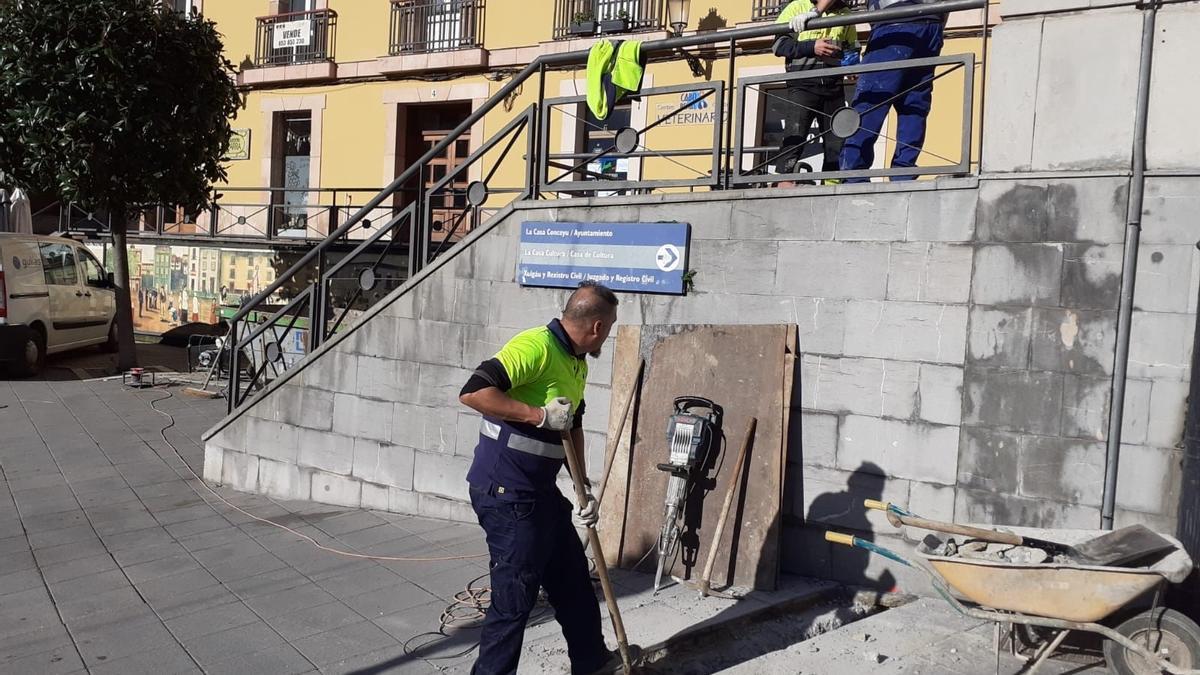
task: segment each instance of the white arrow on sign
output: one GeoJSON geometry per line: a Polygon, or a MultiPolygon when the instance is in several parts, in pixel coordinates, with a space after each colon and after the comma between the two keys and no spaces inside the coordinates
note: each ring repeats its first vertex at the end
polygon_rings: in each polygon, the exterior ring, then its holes
{"type": "Polygon", "coordinates": [[[678,249],[674,245],[666,244],[659,248],[656,255],[656,263],[658,268],[664,272],[670,272],[676,269],[679,265],[681,258],[678,249]]]}

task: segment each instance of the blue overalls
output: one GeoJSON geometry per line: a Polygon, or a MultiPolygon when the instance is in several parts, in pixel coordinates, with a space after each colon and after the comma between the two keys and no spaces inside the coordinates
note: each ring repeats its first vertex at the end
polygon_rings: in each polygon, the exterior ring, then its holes
{"type": "MultiPolygon", "coordinates": [[[[841,170],[859,170],[872,168],[874,160],[874,147],[890,108],[894,107],[897,113],[896,146],[891,164],[893,168],[915,166],[925,140],[927,119],[932,101],[934,66],[864,73],[860,74],[852,106],[861,116],[860,127],[844,144],[840,160],[841,170]]],[[[934,57],[940,54],[944,38],[944,24],[940,17],[874,25],[861,63],[868,64],[934,57]]],[[[903,0],[899,2],[883,0],[871,0],[871,9],[907,4],[918,4],[920,0],[903,0]]],[[[891,180],[914,180],[916,176],[896,176],[891,180]]],[[[867,182],[868,178],[855,178],[845,182],[867,182]]]]}
{"type": "MultiPolygon", "coordinates": [[[[604,642],[598,601],[591,580],[588,562],[571,518],[572,506],[556,487],[556,478],[565,463],[565,453],[559,433],[484,416],[473,462],[467,476],[472,506],[485,533],[490,555],[491,596],[482,629],[479,654],[471,673],[478,675],[509,674],[517,671],[526,625],[537,600],[539,588],[544,588],[565,637],[573,673],[590,673],[604,664],[610,655],[604,642]]],[[[556,319],[547,327],[553,339],[551,358],[578,359],[561,324],[556,319]]],[[[579,364],[586,379],[586,361],[579,364]]]]}

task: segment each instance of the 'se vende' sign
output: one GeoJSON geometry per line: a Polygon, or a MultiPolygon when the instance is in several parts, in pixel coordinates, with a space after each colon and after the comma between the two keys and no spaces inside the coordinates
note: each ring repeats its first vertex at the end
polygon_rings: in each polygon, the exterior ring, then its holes
{"type": "Polygon", "coordinates": [[[306,46],[310,45],[311,25],[311,20],[304,19],[295,21],[275,23],[273,29],[273,48],[280,49],[301,46],[306,46]]]}

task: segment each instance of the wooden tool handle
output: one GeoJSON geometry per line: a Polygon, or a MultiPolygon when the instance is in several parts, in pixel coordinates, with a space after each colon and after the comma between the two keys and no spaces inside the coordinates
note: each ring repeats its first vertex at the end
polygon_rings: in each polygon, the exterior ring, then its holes
{"type": "Polygon", "coordinates": [[[644,359],[639,359],[638,365],[634,379],[628,395],[624,403],[619,424],[615,435],[607,439],[606,445],[605,462],[598,490],[595,494],[598,504],[602,504],[604,499],[617,449],[624,431],[633,403],[639,391],[642,373],[645,365],[644,359]]]}
{"type": "Polygon", "coordinates": [[[848,546],[854,546],[854,538],[852,535],[831,531],[826,531],[824,536],[827,541],[848,546]]]}
{"type": "Polygon", "coordinates": [[[742,476],[744,464],[756,430],[757,418],[751,417],[748,423],[748,427],[731,476],[728,489],[716,527],[703,573],[701,584],[702,593],[707,593],[711,582],[711,577],[715,560],[731,508],[733,500],[742,476]]]}
{"type": "MultiPolygon", "coordinates": [[[[589,540],[601,585],[617,640],[625,675],[629,675],[632,667],[629,653],[628,642],[623,623],[611,584],[597,531],[593,525],[587,528],[589,540]]],[[[581,508],[587,505],[587,491],[584,484],[583,464],[582,458],[577,455],[569,431],[563,431],[561,435],[569,470],[575,490],[577,503],[581,508]]]]}
{"type": "Polygon", "coordinates": [[[1000,543],[1018,546],[1022,545],[1026,542],[1021,536],[1013,533],[967,526],[954,523],[948,523],[930,520],[913,516],[896,516],[901,523],[910,526],[928,530],[961,535],[993,543],[1000,543]]]}

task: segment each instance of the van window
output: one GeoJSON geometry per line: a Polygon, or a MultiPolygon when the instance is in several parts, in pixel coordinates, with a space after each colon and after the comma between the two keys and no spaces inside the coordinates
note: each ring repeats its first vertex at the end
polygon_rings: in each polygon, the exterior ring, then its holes
{"type": "Polygon", "coordinates": [[[78,285],[78,273],[76,264],[74,247],[68,244],[41,244],[40,249],[46,284],[55,285],[78,285]]]}
{"type": "Polygon", "coordinates": [[[80,257],[83,267],[85,282],[88,286],[99,287],[103,288],[107,286],[107,278],[105,272],[102,267],[88,251],[80,249],[80,257]]]}

